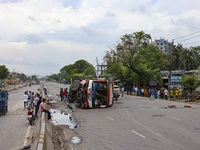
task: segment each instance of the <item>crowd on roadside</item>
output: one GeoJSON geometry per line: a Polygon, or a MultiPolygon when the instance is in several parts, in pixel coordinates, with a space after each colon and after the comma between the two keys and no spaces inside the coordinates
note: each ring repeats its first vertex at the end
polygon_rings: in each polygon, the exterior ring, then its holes
{"type": "Polygon", "coordinates": [[[148,97],[150,97],[151,100],[153,100],[157,98],[159,99],[163,99],[168,100],[168,99],[173,101],[174,100],[181,100],[182,98],[182,90],[181,88],[177,88],[176,90],[176,88],[170,89],[170,90],[169,92],[166,88],[164,89],[154,88],[150,87],[152,88],[146,88],[140,87],[142,88],[134,87],[132,88],[128,86],[126,88],[127,95],[131,95],[133,94],[137,96],[148,97]]]}
{"type": "Polygon", "coordinates": [[[47,113],[48,115],[48,119],[51,119],[51,115],[49,111],[47,110],[49,109],[44,108],[44,104],[46,100],[46,99],[41,97],[40,94],[40,89],[38,89],[36,93],[29,91],[25,91],[23,97],[24,105],[24,109],[27,109],[25,108],[30,107],[35,108],[35,117],[39,117],[37,116],[38,112],[38,111],[47,113]]]}

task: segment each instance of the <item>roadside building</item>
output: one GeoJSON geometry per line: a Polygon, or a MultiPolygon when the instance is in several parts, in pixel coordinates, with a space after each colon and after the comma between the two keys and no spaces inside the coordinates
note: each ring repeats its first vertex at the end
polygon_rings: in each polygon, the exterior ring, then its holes
{"type": "Polygon", "coordinates": [[[166,53],[170,50],[171,44],[171,42],[167,42],[169,41],[164,39],[165,38],[161,38],[156,40],[153,42],[154,45],[158,47],[158,49],[162,50],[165,54],[166,53]]]}

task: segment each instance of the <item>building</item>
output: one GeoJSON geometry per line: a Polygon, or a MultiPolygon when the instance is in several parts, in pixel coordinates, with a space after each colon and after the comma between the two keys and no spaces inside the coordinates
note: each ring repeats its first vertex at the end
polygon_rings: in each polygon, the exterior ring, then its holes
{"type": "Polygon", "coordinates": [[[165,38],[161,38],[157,40],[155,40],[153,44],[158,47],[158,49],[162,50],[164,53],[168,52],[169,51],[171,46],[171,42],[167,42],[169,41],[164,39],[165,38]]]}

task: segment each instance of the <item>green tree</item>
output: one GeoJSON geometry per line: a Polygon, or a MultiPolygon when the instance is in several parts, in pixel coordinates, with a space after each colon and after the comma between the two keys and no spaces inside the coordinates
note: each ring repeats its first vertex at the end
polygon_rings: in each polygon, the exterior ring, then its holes
{"type": "Polygon", "coordinates": [[[114,77],[126,82],[133,83],[133,82],[141,86],[145,85],[148,86],[151,80],[160,83],[158,84],[162,84],[162,80],[160,75],[157,73],[161,70],[167,70],[169,66],[169,55],[164,53],[160,50],[158,50],[156,46],[150,45],[151,36],[149,34],[145,34],[142,30],[141,32],[136,32],[132,34],[128,34],[124,35],[121,39],[121,43],[117,45],[117,53],[116,51],[111,49],[111,51],[107,53],[105,57],[104,57],[107,63],[107,69],[108,73],[111,73],[114,77]]]}
{"type": "Polygon", "coordinates": [[[185,74],[183,77],[183,82],[185,87],[186,86],[190,91],[191,94],[192,92],[192,90],[198,88],[196,87],[200,86],[200,81],[198,75],[197,77],[194,73],[190,75],[185,74]]]}
{"type": "Polygon", "coordinates": [[[93,79],[96,75],[95,69],[94,66],[87,62],[88,61],[83,60],[79,60],[77,61],[73,64],[68,65],[63,67],[63,68],[60,69],[60,75],[59,73],[60,78],[63,78],[68,80],[69,81],[70,81],[72,77],[73,81],[78,75],[81,78],[93,79]]]}
{"type": "Polygon", "coordinates": [[[0,65],[0,79],[4,79],[8,77],[9,73],[9,72],[5,65],[0,65]]]}
{"type": "Polygon", "coordinates": [[[60,81],[60,77],[56,74],[54,74],[50,76],[49,75],[48,79],[53,80],[51,79],[58,81],[56,82],[60,81]]]}

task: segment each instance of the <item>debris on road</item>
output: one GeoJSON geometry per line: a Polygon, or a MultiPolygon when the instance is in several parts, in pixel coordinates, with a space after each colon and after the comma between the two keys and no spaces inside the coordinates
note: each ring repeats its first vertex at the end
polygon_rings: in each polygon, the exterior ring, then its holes
{"type": "Polygon", "coordinates": [[[176,108],[176,105],[168,105],[169,108],[176,108]]]}

